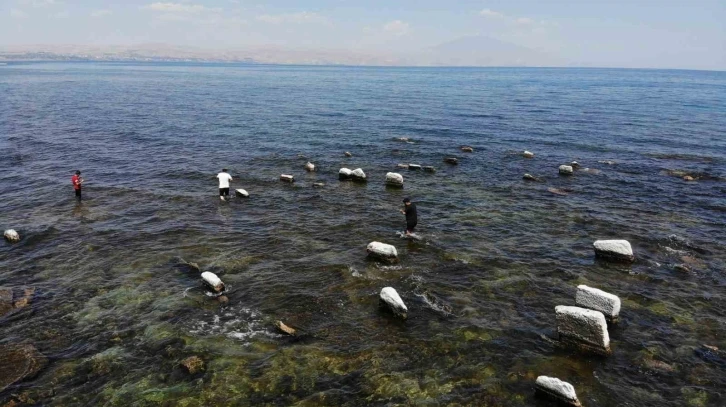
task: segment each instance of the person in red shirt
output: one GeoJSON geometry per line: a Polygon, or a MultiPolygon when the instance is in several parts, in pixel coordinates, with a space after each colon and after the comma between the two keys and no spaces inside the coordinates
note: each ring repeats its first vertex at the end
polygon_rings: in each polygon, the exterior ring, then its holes
{"type": "Polygon", "coordinates": [[[76,199],[81,202],[81,198],[82,188],[83,179],[81,176],[81,171],[77,170],[71,179],[75,192],[76,199]]]}

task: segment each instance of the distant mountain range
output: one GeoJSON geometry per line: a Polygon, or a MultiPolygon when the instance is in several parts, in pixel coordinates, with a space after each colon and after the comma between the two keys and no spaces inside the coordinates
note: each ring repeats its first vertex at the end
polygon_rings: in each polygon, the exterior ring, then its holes
{"type": "Polygon", "coordinates": [[[343,50],[295,49],[276,46],[217,50],[159,44],[147,44],[132,46],[37,45],[25,46],[0,47],[0,61],[89,61],[210,62],[261,63],[284,64],[325,65],[415,66],[563,66],[564,62],[553,56],[538,51],[486,37],[475,36],[461,38],[432,47],[412,52],[400,54],[343,50]]]}

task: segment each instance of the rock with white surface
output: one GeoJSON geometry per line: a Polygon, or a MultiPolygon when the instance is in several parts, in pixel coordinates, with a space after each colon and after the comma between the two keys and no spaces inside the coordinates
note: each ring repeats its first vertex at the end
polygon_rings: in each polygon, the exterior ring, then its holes
{"type": "Polygon", "coordinates": [[[523,180],[532,181],[538,181],[538,179],[532,175],[530,174],[525,174],[524,173],[523,180]]]}
{"type": "Polygon", "coordinates": [[[397,163],[397,168],[406,169],[410,168],[408,164],[399,163],[398,165],[397,163]]]}
{"type": "Polygon", "coordinates": [[[316,182],[312,184],[313,187],[318,188],[324,187],[326,185],[322,182],[316,182]]]}
{"type": "Polygon", "coordinates": [[[564,175],[571,175],[573,174],[573,170],[572,166],[565,165],[561,165],[559,168],[559,174],[564,175]]]}
{"type": "Polygon", "coordinates": [[[575,391],[572,385],[557,378],[545,376],[540,376],[536,379],[535,386],[536,392],[541,395],[569,406],[577,407],[581,407],[581,404],[578,399],[575,391]]]}
{"type": "Polygon", "coordinates": [[[288,175],[284,174],[280,175],[280,181],[290,182],[290,183],[294,182],[294,177],[293,175],[288,175]]]}
{"type": "Polygon", "coordinates": [[[225,290],[225,286],[221,279],[215,274],[211,272],[203,272],[201,275],[203,282],[211,289],[215,292],[219,293],[225,290]]]}
{"type": "Polygon", "coordinates": [[[377,259],[389,262],[394,262],[398,260],[397,250],[394,246],[387,244],[375,241],[368,244],[367,249],[369,256],[377,259]]]}
{"type": "Polygon", "coordinates": [[[236,189],[235,191],[235,195],[238,197],[249,197],[249,193],[246,190],[242,189],[236,189]]]}
{"type": "Polygon", "coordinates": [[[422,166],[417,164],[408,164],[408,169],[411,170],[421,170],[422,168],[422,166]]]}
{"type": "Polygon", "coordinates": [[[391,287],[386,287],[381,290],[380,295],[380,304],[388,309],[397,316],[403,318],[407,318],[407,308],[399,295],[395,289],[391,287]]]}
{"type": "Polygon", "coordinates": [[[396,187],[403,187],[403,181],[404,183],[403,177],[402,175],[397,173],[390,172],[386,174],[386,185],[396,187]]]}
{"type": "Polygon", "coordinates": [[[19,234],[16,230],[12,229],[9,229],[4,231],[4,238],[8,241],[12,243],[18,242],[21,238],[19,234]]]}
{"type": "Polygon", "coordinates": [[[364,172],[361,168],[354,169],[356,170],[351,171],[351,178],[353,181],[360,182],[366,182],[367,180],[366,174],[364,172]]]}
{"type": "Polygon", "coordinates": [[[534,157],[534,153],[525,150],[522,154],[524,158],[532,158],[534,157]]]}
{"type": "Polygon", "coordinates": [[[462,152],[468,152],[470,153],[474,151],[473,147],[469,146],[462,146],[461,149],[462,152]]]}
{"type": "Polygon", "coordinates": [[[352,173],[352,172],[350,169],[346,168],[341,168],[339,171],[339,179],[342,180],[347,180],[351,179],[352,173]]]}
{"type": "Polygon", "coordinates": [[[560,305],[555,307],[557,324],[557,331],[559,335],[560,341],[564,344],[576,347],[582,350],[603,355],[610,355],[610,342],[605,317],[601,312],[573,306],[564,306],[560,305]]]}
{"type": "Polygon", "coordinates": [[[344,154],[346,157],[352,157],[352,153],[346,151],[344,154]]]}
{"type": "Polygon", "coordinates": [[[412,141],[409,139],[411,138],[405,137],[400,137],[396,138],[397,141],[406,142],[412,141]]]}
{"type": "Polygon", "coordinates": [[[572,161],[570,164],[571,167],[575,168],[579,168],[580,164],[576,161],[572,161]]]}
{"type": "Polygon", "coordinates": [[[607,260],[627,262],[633,262],[635,258],[630,243],[626,240],[598,240],[593,243],[596,257],[602,258],[607,260]]]}
{"type": "Polygon", "coordinates": [[[305,166],[305,169],[309,172],[315,171],[315,165],[310,162],[307,162],[305,166]]]}
{"type": "Polygon", "coordinates": [[[621,306],[621,302],[618,296],[605,292],[601,290],[584,285],[579,285],[577,288],[575,302],[578,306],[602,312],[606,319],[612,322],[617,322],[621,306]]]}

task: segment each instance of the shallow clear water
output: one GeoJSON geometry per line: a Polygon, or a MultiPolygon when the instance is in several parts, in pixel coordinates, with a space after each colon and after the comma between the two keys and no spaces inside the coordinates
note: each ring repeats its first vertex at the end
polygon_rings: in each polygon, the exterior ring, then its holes
{"type": "Polygon", "coordinates": [[[16,228],[24,238],[17,244],[0,243],[0,288],[36,288],[29,306],[0,317],[0,344],[31,342],[50,362],[39,374],[0,393],[0,401],[26,397],[40,405],[350,405],[547,405],[533,396],[536,375],[556,376],[573,384],[585,406],[723,406],[726,381],[723,366],[701,358],[696,351],[702,343],[726,349],[726,253],[726,72],[571,69],[432,69],[85,63],[81,64],[11,64],[0,68],[0,228],[16,228]],[[578,284],[592,285],[622,298],[621,323],[610,327],[613,355],[605,359],[556,348],[555,305],[572,305],[578,284]],[[623,237],[631,242],[638,260],[632,266],[603,263],[593,259],[593,240],[623,237]],[[229,287],[229,304],[223,305],[202,290],[198,273],[178,263],[181,257],[219,275],[229,287]],[[393,285],[411,310],[404,323],[378,309],[378,292],[393,285]],[[420,242],[397,238],[406,221],[398,211],[405,195],[418,202],[420,242]],[[250,191],[251,198],[219,203],[214,175],[228,166],[236,187],[250,191]],[[401,263],[389,267],[366,259],[365,246],[374,239],[396,245],[401,263]],[[370,179],[366,186],[337,180],[338,168],[363,168],[370,179]],[[205,360],[205,371],[192,377],[181,372],[179,361],[193,354],[205,360]],[[83,204],[75,203],[69,179],[80,168],[86,180],[83,204]],[[387,189],[382,181],[389,170],[404,174],[404,190],[387,189]],[[556,167],[576,159],[583,166],[571,177],[559,177],[556,167]],[[436,166],[436,174],[396,169],[399,162],[436,166]],[[281,335],[273,325],[279,319],[302,333],[298,339],[281,335]],[[281,173],[296,175],[294,185],[277,181],[281,173]],[[524,172],[542,178],[542,183],[522,181],[524,172]],[[458,167],[442,163],[447,156],[459,157],[458,167]],[[304,172],[307,160],[317,164],[317,173],[304,172]],[[526,148],[537,155],[531,160],[519,155],[526,148]],[[461,153],[460,145],[473,145],[474,153],[461,153]],[[681,178],[687,172],[698,179],[690,183],[681,178]],[[413,144],[394,140],[410,136],[413,144]]]}

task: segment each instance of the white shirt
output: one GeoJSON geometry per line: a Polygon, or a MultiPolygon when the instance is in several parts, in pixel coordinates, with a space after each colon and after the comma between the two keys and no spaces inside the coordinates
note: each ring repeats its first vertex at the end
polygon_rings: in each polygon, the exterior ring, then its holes
{"type": "Polygon", "coordinates": [[[232,179],[231,175],[225,172],[222,172],[217,175],[217,177],[219,180],[219,188],[229,188],[229,183],[232,179]]]}

